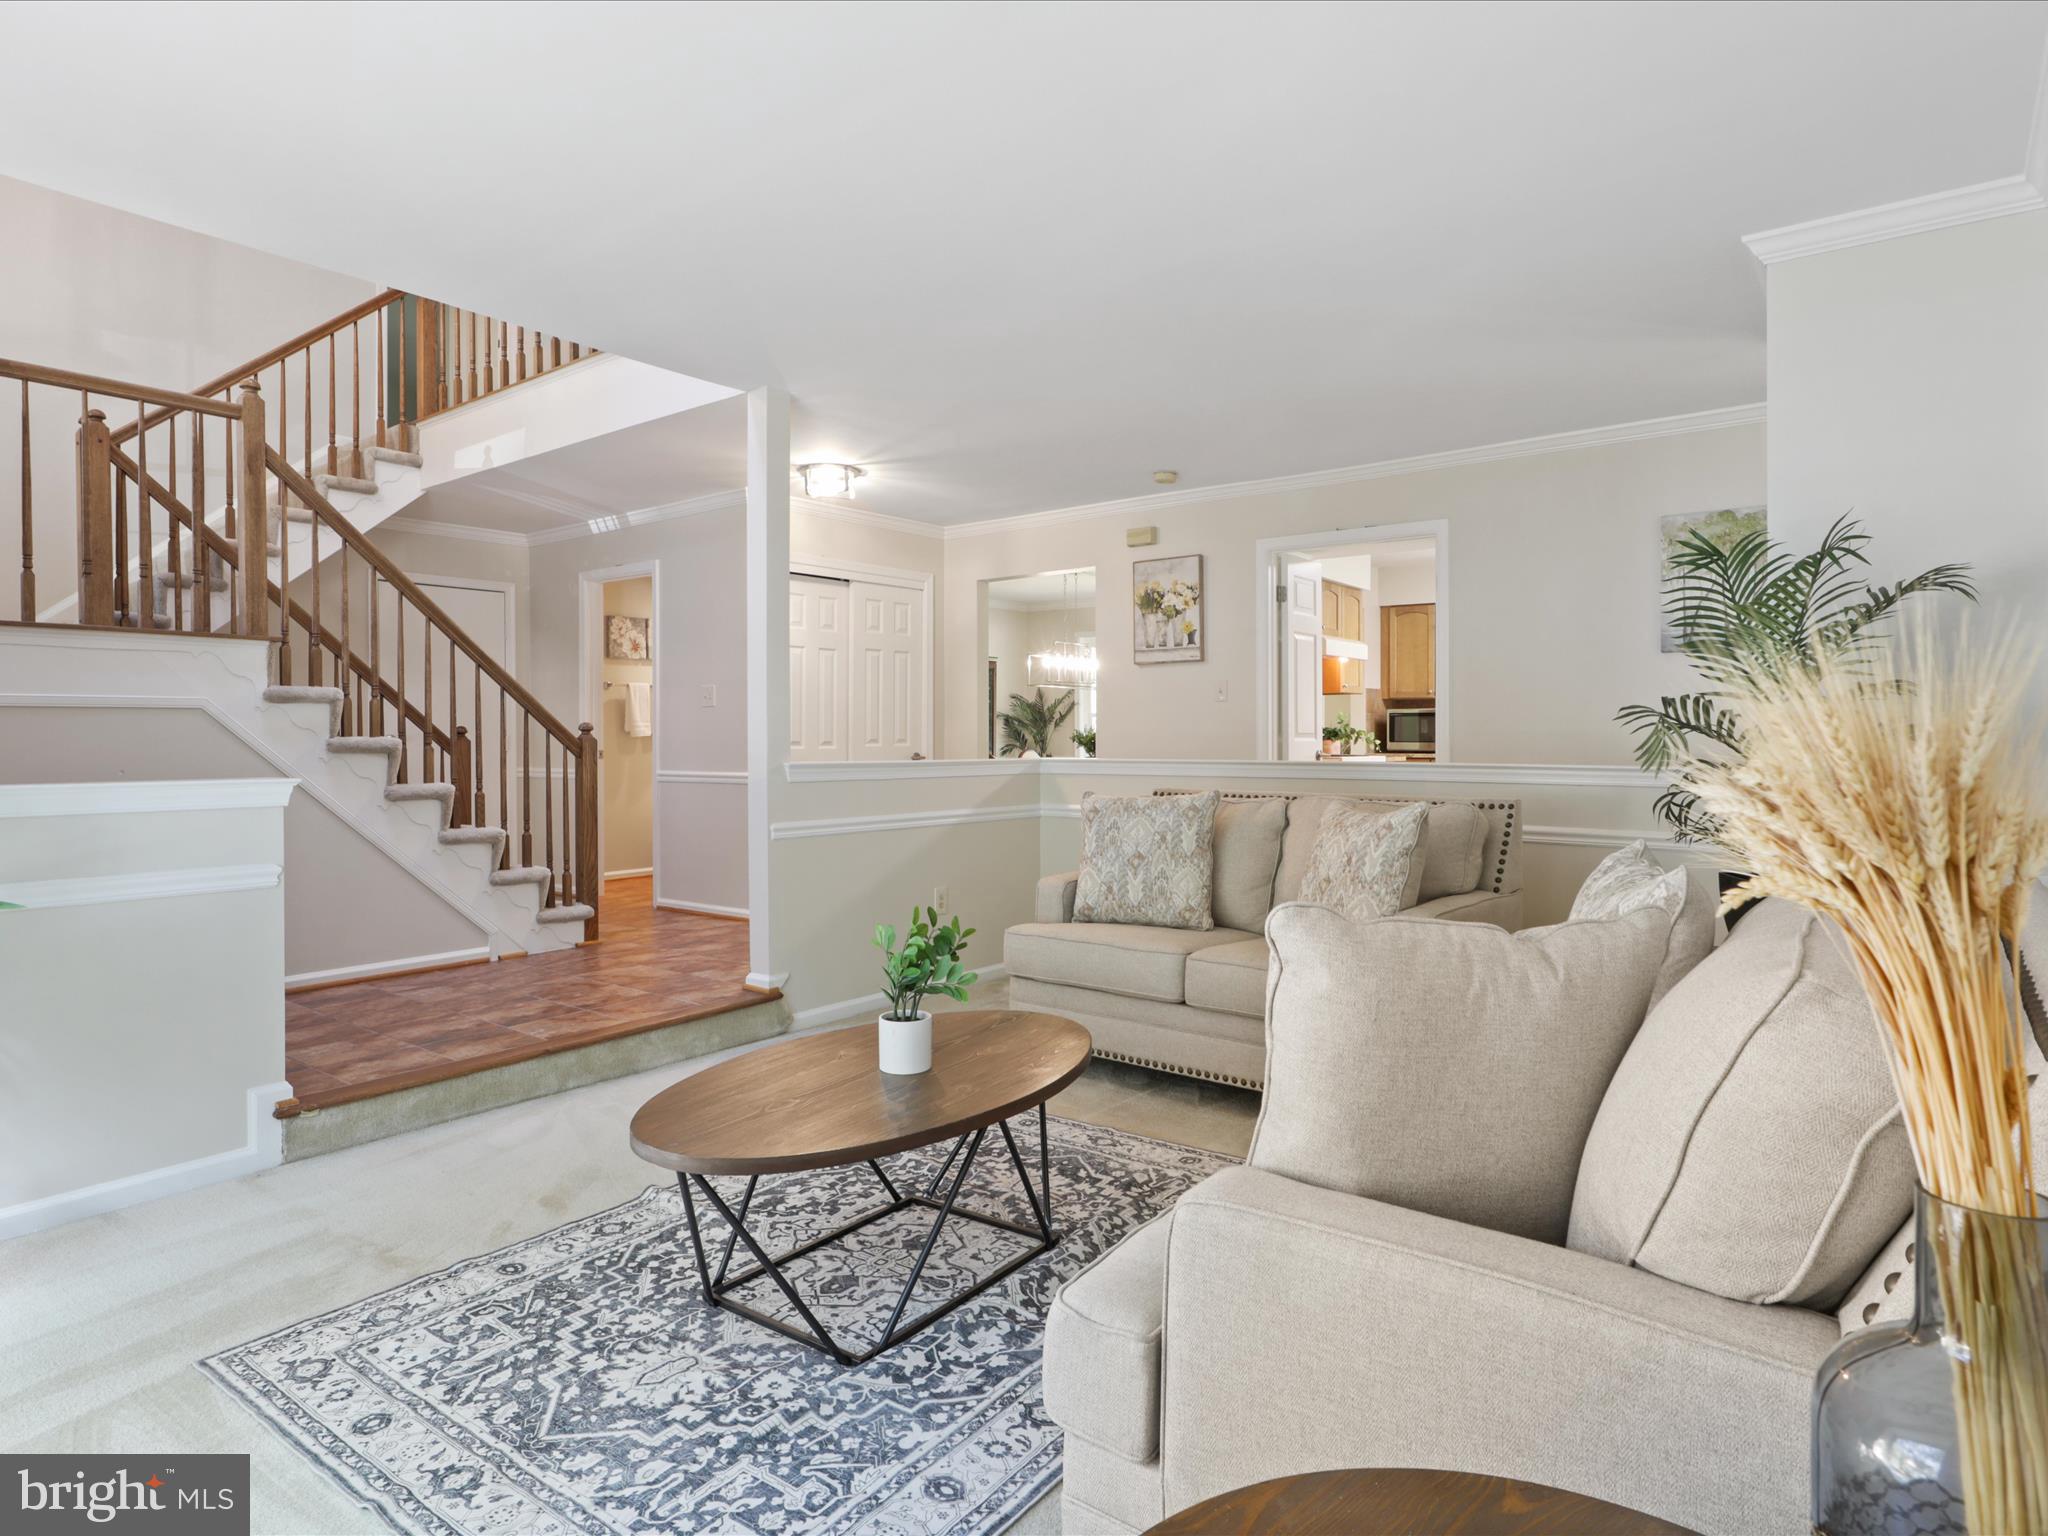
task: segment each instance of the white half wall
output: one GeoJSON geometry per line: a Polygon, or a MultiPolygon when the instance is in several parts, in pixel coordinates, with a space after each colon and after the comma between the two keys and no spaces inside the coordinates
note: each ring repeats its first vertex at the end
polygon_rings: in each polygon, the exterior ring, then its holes
{"type": "Polygon", "coordinates": [[[23,906],[0,912],[0,972],[8,982],[0,1021],[0,1239],[277,1164],[282,1138],[269,1110],[291,1091],[284,1079],[284,808],[295,781],[275,778],[250,781],[0,786],[0,898],[23,906]]]}

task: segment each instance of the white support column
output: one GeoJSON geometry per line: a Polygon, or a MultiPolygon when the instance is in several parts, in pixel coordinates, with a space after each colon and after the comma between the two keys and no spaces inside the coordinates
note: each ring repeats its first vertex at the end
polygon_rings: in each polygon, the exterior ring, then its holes
{"type": "Polygon", "coordinates": [[[773,802],[780,797],[789,742],[788,601],[790,558],[790,398],[784,390],[763,387],[748,394],[746,565],[747,599],[747,677],[749,985],[780,987],[788,969],[777,964],[772,930],[771,849],[769,835],[773,802]]]}

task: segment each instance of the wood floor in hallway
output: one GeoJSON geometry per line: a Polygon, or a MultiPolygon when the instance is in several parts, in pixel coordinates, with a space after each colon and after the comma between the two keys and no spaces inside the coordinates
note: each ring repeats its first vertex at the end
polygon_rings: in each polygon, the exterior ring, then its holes
{"type": "Polygon", "coordinates": [[[762,1003],[770,994],[747,989],[748,927],[744,921],[653,908],[650,879],[630,876],[605,882],[599,942],[554,952],[295,993],[287,997],[286,1075],[296,1094],[279,1113],[331,1106],[762,1003]]]}

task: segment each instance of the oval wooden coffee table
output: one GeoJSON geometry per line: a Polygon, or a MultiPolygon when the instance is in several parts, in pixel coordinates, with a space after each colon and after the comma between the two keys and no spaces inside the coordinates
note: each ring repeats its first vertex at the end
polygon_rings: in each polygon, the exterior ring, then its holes
{"type": "Polygon", "coordinates": [[[761,1047],[684,1079],[644,1103],[631,1122],[631,1145],[638,1156],[677,1173],[697,1272],[707,1303],[756,1322],[853,1366],[869,1361],[1057,1245],[1044,1103],[1082,1074],[1092,1054],[1091,1036],[1076,1022],[1046,1014],[1001,1010],[944,1013],[934,1017],[933,1068],[915,1076],[884,1075],[878,1068],[878,1026],[872,1023],[761,1047]],[[935,1212],[921,1250],[877,1343],[857,1352],[833,1339],[786,1275],[782,1266],[912,1206],[935,1212]],[[744,1225],[761,1175],[864,1164],[874,1171],[888,1202],[772,1257],[744,1225]],[[967,1288],[905,1323],[904,1314],[948,1217],[970,1220],[1035,1239],[1034,1245],[967,1288]],[[991,1126],[999,1131],[1036,1223],[1030,1226],[958,1205],[958,1198],[991,1126]],[[950,1140],[955,1145],[922,1190],[900,1191],[878,1160],[887,1155],[950,1140]],[[772,1279],[806,1326],[801,1328],[745,1305],[731,1293],[764,1275],[772,1279]],[[1035,1107],[1039,1123],[1039,1181],[1035,1187],[1007,1120],[1035,1107]],[[714,1271],[709,1259],[692,1185],[728,1225],[728,1234],[714,1271]],[[708,1181],[711,1175],[744,1175],[747,1181],[736,1210],[708,1181]],[[737,1243],[755,1262],[735,1275],[728,1273],[737,1243]]]}
{"type": "Polygon", "coordinates": [[[1277,1478],[1228,1492],[1190,1507],[1151,1528],[1147,1536],[1316,1536],[1506,1536],[1693,1536],[1683,1528],[1615,1504],[1544,1485],[1486,1475],[1419,1469],[1350,1469],[1277,1478]]]}

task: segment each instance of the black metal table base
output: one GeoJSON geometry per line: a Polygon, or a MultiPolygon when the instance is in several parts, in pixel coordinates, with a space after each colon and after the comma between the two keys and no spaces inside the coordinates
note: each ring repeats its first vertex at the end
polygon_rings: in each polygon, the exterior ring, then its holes
{"type": "Polygon", "coordinates": [[[778,1255],[769,1256],[744,1225],[760,1176],[749,1177],[736,1212],[702,1174],[679,1174],[687,1225],[702,1290],[708,1303],[775,1331],[851,1366],[863,1364],[927,1327],[1057,1245],[1061,1237],[1052,1224],[1052,1196],[1046,1109],[1038,1106],[1040,1178],[1036,1188],[1007,1121],[995,1123],[1021,1183],[1036,1225],[1031,1226],[959,1205],[958,1198],[989,1128],[983,1127],[960,1137],[922,1192],[902,1193],[875,1159],[867,1163],[890,1196],[890,1201],[778,1255]],[[937,1213],[879,1340],[863,1351],[849,1350],[826,1329],[785,1274],[781,1266],[914,1206],[937,1213]],[[959,1293],[906,1322],[903,1317],[947,1219],[969,1220],[1036,1240],[1033,1245],[959,1293]],[[801,1328],[735,1300],[732,1292],[764,1276],[771,1278],[804,1322],[801,1328]],[[692,1189],[692,1182],[730,1229],[714,1271],[710,1263],[692,1189]],[[754,1262],[736,1274],[728,1273],[737,1246],[743,1245],[754,1262]]]}

